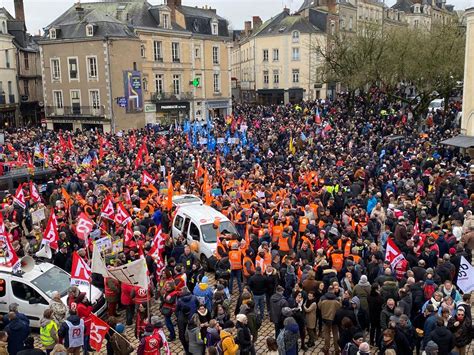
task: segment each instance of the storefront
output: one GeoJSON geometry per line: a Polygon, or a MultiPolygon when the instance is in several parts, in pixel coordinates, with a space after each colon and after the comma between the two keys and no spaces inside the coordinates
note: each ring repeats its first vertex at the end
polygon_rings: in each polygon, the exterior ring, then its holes
{"type": "Polygon", "coordinates": [[[209,115],[209,117],[219,117],[224,118],[228,115],[231,114],[231,107],[229,103],[229,100],[220,100],[218,101],[208,101],[206,104],[207,111],[209,115]]]}
{"type": "MultiPolygon", "coordinates": [[[[187,118],[189,118],[190,105],[189,101],[182,101],[180,102],[158,102],[156,105],[156,123],[159,123],[163,126],[168,126],[176,122],[181,123],[187,118]]],[[[147,119],[147,123],[150,123],[147,119]]]]}
{"type": "Polygon", "coordinates": [[[13,104],[2,104],[4,105],[0,105],[0,127],[15,127],[17,124],[17,106],[13,104]]]}

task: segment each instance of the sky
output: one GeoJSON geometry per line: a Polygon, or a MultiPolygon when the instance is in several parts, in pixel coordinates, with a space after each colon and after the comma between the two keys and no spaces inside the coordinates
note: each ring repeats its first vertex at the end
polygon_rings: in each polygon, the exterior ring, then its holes
{"type": "MultiPolygon", "coordinates": [[[[260,16],[264,21],[277,14],[286,6],[295,12],[301,5],[304,0],[182,0],[183,5],[200,7],[207,5],[217,9],[217,13],[224,18],[228,19],[233,29],[242,29],[245,20],[251,20],[251,16],[260,16]]],[[[26,22],[29,33],[37,34],[39,30],[45,27],[66,10],[72,6],[78,0],[24,0],[26,22]]],[[[448,0],[447,2],[454,5],[456,10],[463,9],[474,6],[474,0],[448,0]]],[[[14,9],[13,0],[0,0],[0,7],[5,7],[14,17],[14,9]]],[[[155,5],[164,3],[164,0],[148,0],[149,3],[155,5]]],[[[387,5],[393,5],[397,0],[386,0],[387,5]]],[[[82,0],[83,3],[88,2],[95,2],[95,0],[82,0]]]]}

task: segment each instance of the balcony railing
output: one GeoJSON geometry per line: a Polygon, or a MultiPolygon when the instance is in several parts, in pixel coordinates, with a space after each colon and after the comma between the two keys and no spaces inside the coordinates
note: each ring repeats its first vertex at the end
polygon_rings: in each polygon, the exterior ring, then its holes
{"type": "Polygon", "coordinates": [[[61,108],[53,106],[46,106],[46,116],[51,117],[62,117],[75,118],[73,117],[82,118],[88,117],[97,118],[105,118],[105,112],[104,105],[96,108],[92,106],[65,106],[61,108]]]}
{"type": "Polygon", "coordinates": [[[183,92],[179,94],[169,93],[152,93],[150,99],[152,102],[167,101],[178,101],[189,100],[193,99],[193,96],[192,92],[183,92]]]}

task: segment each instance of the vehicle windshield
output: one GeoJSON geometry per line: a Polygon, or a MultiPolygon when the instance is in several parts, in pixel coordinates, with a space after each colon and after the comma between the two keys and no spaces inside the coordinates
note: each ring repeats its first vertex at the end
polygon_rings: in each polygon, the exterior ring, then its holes
{"type": "MultiPolygon", "coordinates": [[[[203,237],[203,241],[209,243],[216,243],[217,241],[217,237],[216,228],[215,230],[212,223],[210,224],[201,225],[201,232],[203,237]]],[[[220,224],[219,231],[221,232],[226,231],[230,233],[237,233],[236,229],[230,221],[221,221],[220,224]]]]}
{"type": "Polygon", "coordinates": [[[61,296],[65,296],[70,286],[70,276],[66,272],[55,266],[48,270],[44,272],[39,276],[31,282],[42,291],[49,297],[51,298],[54,291],[58,291],[61,296]]]}

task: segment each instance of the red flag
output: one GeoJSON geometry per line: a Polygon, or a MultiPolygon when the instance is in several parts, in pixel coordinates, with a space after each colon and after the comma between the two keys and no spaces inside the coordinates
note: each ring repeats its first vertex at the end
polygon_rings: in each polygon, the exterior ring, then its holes
{"type": "Polygon", "coordinates": [[[0,265],[12,268],[14,272],[18,270],[21,265],[20,260],[11,244],[6,232],[3,219],[3,216],[0,212],[0,249],[3,253],[3,257],[0,258],[0,265]]]}
{"type": "Polygon", "coordinates": [[[130,147],[132,150],[135,149],[136,145],[136,137],[132,134],[129,138],[129,143],[130,147]]]}
{"type": "Polygon", "coordinates": [[[60,155],[58,154],[53,154],[53,164],[57,165],[61,163],[62,161],[62,159],[60,155]]]}
{"type": "Polygon", "coordinates": [[[160,254],[161,254],[162,251],[164,251],[165,245],[166,240],[165,239],[162,232],[161,226],[159,226],[156,234],[154,237],[152,244],[152,246],[157,248],[160,254]]]}
{"type": "Polygon", "coordinates": [[[72,260],[71,277],[71,285],[89,285],[91,281],[91,276],[92,272],[88,264],[81,258],[77,252],[74,252],[72,260]]]}
{"type": "Polygon", "coordinates": [[[219,173],[221,169],[221,164],[219,154],[217,154],[216,157],[216,172],[219,173]]]}
{"type": "Polygon", "coordinates": [[[416,219],[413,230],[413,236],[415,236],[419,234],[420,234],[420,230],[418,218],[416,218],[416,219]]]}
{"type": "Polygon", "coordinates": [[[141,148],[138,151],[136,159],[134,165],[136,170],[137,169],[143,164],[143,152],[141,148]]]}
{"type": "Polygon", "coordinates": [[[17,203],[21,208],[25,209],[26,205],[25,202],[25,198],[23,188],[23,184],[19,185],[16,191],[15,195],[13,199],[14,203],[17,203]]]}
{"type": "Polygon", "coordinates": [[[132,220],[129,214],[125,208],[122,203],[119,202],[117,205],[117,211],[115,215],[115,222],[118,224],[123,225],[127,224],[132,221],[132,220]]]}
{"type": "Polygon", "coordinates": [[[27,154],[27,168],[31,170],[34,170],[35,169],[34,164],[32,157],[28,152],[27,154]]]}
{"type": "Polygon", "coordinates": [[[100,144],[99,147],[99,159],[102,160],[105,155],[105,154],[102,144],[100,144]]]}
{"type": "Polygon", "coordinates": [[[108,195],[103,204],[103,205],[101,213],[101,217],[103,217],[113,221],[115,219],[115,215],[113,203],[111,198],[108,195]]]}
{"type": "Polygon", "coordinates": [[[73,141],[72,143],[72,138],[70,135],[68,138],[67,148],[71,150],[73,152],[75,151],[73,141]]]}
{"type": "Polygon", "coordinates": [[[126,246],[130,246],[129,244],[133,239],[133,235],[134,235],[132,230],[130,226],[130,224],[128,224],[125,229],[124,234],[124,245],[126,246]]]}
{"type": "Polygon", "coordinates": [[[76,233],[79,239],[83,240],[85,241],[93,229],[94,224],[92,220],[84,213],[81,213],[79,216],[76,227],[76,233]]]}
{"type": "Polygon", "coordinates": [[[155,181],[151,175],[147,171],[143,171],[142,178],[142,185],[146,185],[153,184],[155,181]]]}
{"type": "Polygon", "coordinates": [[[90,316],[91,323],[90,334],[90,343],[89,341],[90,346],[98,352],[100,352],[102,345],[104,339],[109,330],[110,326],[104,321],[99,318],[92,313],[90,316]]]}
{"type": "Polygon", "coordinates": [[[41,202],[41,197],[35,185],[31,180],[30,183],[30,196],[32,201],[36,203],[39,202],[41,202]]]}
{"type": "Polygon", "coordinates": [[[167,205],[168,210],[171,211],[172,207],[173,188],[173,186],[171,176],[169,172],[168,174],[167,183],[167,187],[168,191],[167,192],[168,196],[167,205]]]}
{"type": "Polygon", "coordinates": [[[44,244],[48,243],[51,249],[59,250],[58,249],[58,243],[59,239],[58,230],[58,224],[54,211],[54,209],[51,209],[51,213],[48,222],[42,242],[42,244],[44,244]]]}
{"type": "Polygon", "coordinates": [[[67,150],[68,147],[67,144],[61,134],[59,136],[59,143],[61,148],[63,152],[67,150]]]}
{"type": "Polygon", "coordinates": [[[128,204],[132,204],[132,202],[130,192],[128,187],[127,186],[125,193],[125,202],[128,204]]]}
{"type": "Polygon", "coordinates": [[[13,147],[11,143],[7,143],[7,148],[10,153],[12,153],[16,152],[15,148],[13,147]]]}
{"type": "Polygon", "coordinates": [[[400,261],[405,259],[403,255],[395,243],[394,240],[389,238],[387,241],[386,251],[385,260],[387,260],[390,262],[392,269],[397,265],[400,261]]]}
{"type": "Polygon", "coordinates": [[[165,355],[170,355],[172,354],[170,349],[169,344],[167,340],[163,330],[162,329],[158,329],[158,335],[160,336],[162,340],[162,344],[163,350],[165,355]]]}

